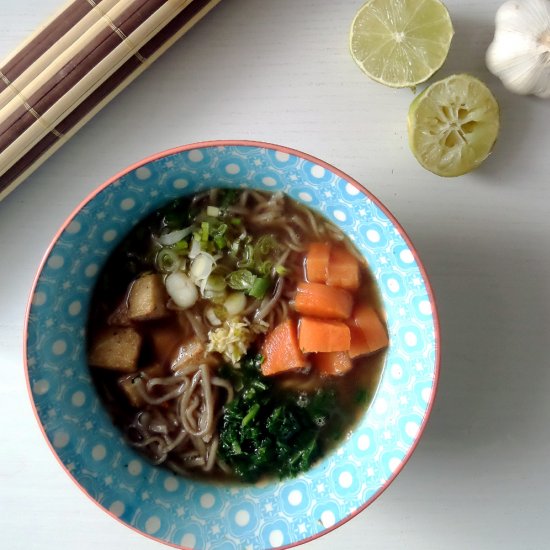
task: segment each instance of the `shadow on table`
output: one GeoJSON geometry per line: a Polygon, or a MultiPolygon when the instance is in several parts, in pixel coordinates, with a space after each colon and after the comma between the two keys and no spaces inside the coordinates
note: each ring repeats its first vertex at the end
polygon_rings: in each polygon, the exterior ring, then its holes
{"type": "Polygon", "coordinates": [[[548,361],[550,314],[548,290],[549,267],[544,265],[537,240],[511,239],[509,248],[504,245],[508,240],[505,235],[473,241],[457,240],[453,242],[437,240],[438,236],[434,231],[433,239],[425,245],[425,261],[434,266],[431,274],[441,322],[442,352],[441,378],[435,406],[426,433],[426,445],[434,445],[443,454],[468,455],[475,449],[498,444],[500,451],[506,451],[506,440],[511,444],[527,444],[544,425],[543,408],[548,398],[547,392],[550,376],[548,361]]]}

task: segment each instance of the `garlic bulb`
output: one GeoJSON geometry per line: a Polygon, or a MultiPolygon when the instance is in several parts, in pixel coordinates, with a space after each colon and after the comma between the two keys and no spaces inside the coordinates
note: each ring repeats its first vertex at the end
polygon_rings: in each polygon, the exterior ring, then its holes
{"type": "Polygon", "coordinates": [[[486,56],[486,64],[490,71],[501,79],[506,88],[518,94],[532,94],[544,98],[550,97],[550,0],[512,0],[503,4],[497,11],[495,23],[495,33],[493,41],[489,47],[486,56]]]}

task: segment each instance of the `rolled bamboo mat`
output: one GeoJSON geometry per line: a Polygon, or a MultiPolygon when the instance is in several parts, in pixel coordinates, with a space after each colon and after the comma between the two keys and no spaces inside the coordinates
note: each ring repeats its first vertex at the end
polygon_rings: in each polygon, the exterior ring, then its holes
{"type": "Polygon", "coordinates": [[[8,194],[101,109],[215,6],[221,0],[71,0],[4,61],[0,66],[0,200],[8,194]]]}

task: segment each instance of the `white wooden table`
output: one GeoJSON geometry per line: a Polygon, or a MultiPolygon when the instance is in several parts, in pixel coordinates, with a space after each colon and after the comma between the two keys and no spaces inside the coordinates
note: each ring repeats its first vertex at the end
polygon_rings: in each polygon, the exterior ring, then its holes
{"type": "MultiPolygon", "coordinates": [[[[364,549],[547,549],[550,537],[550,353],[550,101],[511,95],[485,70],[484,53],[492,38],[493,17],[500,0],[447,0],[456,31],[450,55],[440,75],[467,71],[482,78],[493,88],[502,108],[502,132],[493,155],[476,173],[454,180],[443,180],[421,169],[407,146],[406,114],[413,95],[409,90],[392,90],[370,81],[354,64],[348,52],[348,27],[362,0],[225,0],[0,205],[0,532],[1,549],[158,549],[164,546],[143,537],[111,519],[83,495],[59,467],[40,434],[29,404],[22,365],[22,328],[28,292],[43,252],[62,221],[91,190],[118,170],[151,153],[189,142],[224,138],[264,140],[297,148],[330,162],[363,183],[388,206],[409,232],[432,278],[441,317],[443,361],[438,399],[422,441],[403,473],[371,507],[338,530],[305,546],[310,550],[329,548],[364,549]]],[[[59,5],[59,0],[0,0],[0,57],[5,55],[59,5]]]]}

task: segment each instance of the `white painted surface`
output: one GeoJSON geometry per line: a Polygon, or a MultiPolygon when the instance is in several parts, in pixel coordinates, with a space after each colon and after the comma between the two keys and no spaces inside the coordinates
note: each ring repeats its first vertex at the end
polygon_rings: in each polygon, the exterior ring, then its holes
{"type": "MultiPolygon", "coordinates": [[[[476,173],[454,180],[443,180],[424,171],[408,151],[405,116],[413,96],[409,90],[391,90],[368,80],[353,63],[346,48],[349,25],[362,0],[223,0],[221,5],[106,108],[0,205],[0,431],[0,547],[8,549],[158,549],[164,546],[144,538],[111,519],[80,492],[61,469],[44,443],[29,406],[22,365],[22,326],[28,292],[41,257],[56,229],[87,193],[118,170],[154,152],[187,142],[224,138],[264,140],[297,148],[326,160],[365,184],[399,218],[416,245],[434,284],[441,318],[443,359],[439,395],[424,438],[403,473],[371,507],[343,527],[303,548],[390,549],[543,549],[549,545],[550,365],[548,350],[550,318],[550,101],[510,95],[484,68],[484,52],[492,38],[492,22],[499,0],[446,0],[457,29],[451,52],[440,76],[466,71],[483,78],[493,89],[502,107],[502,134],[493,155],[476,173]]],[[[58,0],[0,0],[0,58],[7,54],[59,5],[58,0]]]]}

